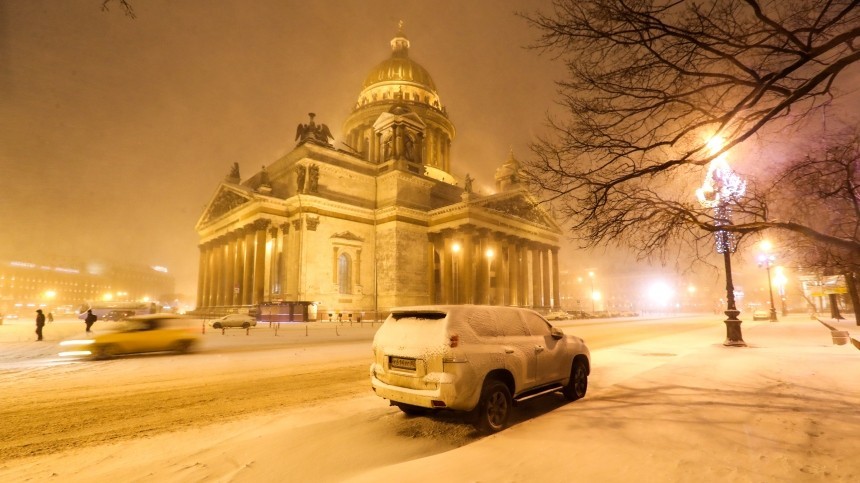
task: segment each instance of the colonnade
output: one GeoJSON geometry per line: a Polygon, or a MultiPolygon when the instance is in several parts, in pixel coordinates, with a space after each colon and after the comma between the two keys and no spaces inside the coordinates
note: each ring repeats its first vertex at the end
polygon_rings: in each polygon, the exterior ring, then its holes
{"type": "MultiPolygon", "coordinates": [[[[411,161],[430,165],[445,171],[450,171],[450,158],[451,140],[443,130],[438,128],[428,128],[425,133],[417,133],[414,140],[413,150],[414,154],[411,161]]],[[[348,137],[348,143],[360,152],[366,152],[367,159],[372,162],[379,163],[386,161],[383,136],[383,132],[374,132],[372,126],[363,126],[362,128],[353,130],[348,137]]],[[[394,132],[390,133],[392,140],[390,147],[389,159],[397,159],[403,157],[407,148],[403,145],[406,134],[402,126],[394,125],[394,132]]]]}
{"type": "Polygon", "coordinates": [[[558,247],[528,240],[517,236],[467,226],[430,234],[429,271],[433,277],[431,288],[431,301],[443,304],[468,304],[501,305],[550,308],[560,305],[558,247]]]}
{"type": "Polygon", "coordinates": [[[278,227],[271,226],[271,220],[259,219],[252,223],[223,235],[199,246],[200,252],[198,276],[198,286],[197,307],[233,306],[258,304],[264,301],[267,294],[280,293],[284,290],[287,236],[290,224],[286,222],[278,227]]]}

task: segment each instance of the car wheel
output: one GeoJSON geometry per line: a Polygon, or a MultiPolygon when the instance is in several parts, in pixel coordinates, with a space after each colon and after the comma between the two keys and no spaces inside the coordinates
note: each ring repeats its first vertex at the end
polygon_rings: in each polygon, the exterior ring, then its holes
{"type": "Polygon", "coordinates": [[[426,414],[429,409],[422,407],[409,404],[399,403],[395,405],[405,414],[411,416],[418,416],[426,414]]]}
{"type": "Polygon", "coordinates": [[[185,353],[189,352],[192,346],[192,341],[186,340],[182,340],[174,343],[173,346],[173,350],[178,353],[185,353]]]}
{"type": "Polygon", "coordinates": [[[215,329],[219,329],[222,328],[222,324],[220,322],[216,322],[211,326],[215,329]]]}
{"type": "Polygon", "coordinates": [[[574,401],[580,399],[586,395],[588,383],[588,378],[586,366],[582,361],[575,360],[572,365],[569,382],[564,388],[562,392],[566,399],[570,401],[574,401]]]}
{"type": "Polygon", "coordinates": [[[97,351],[96,356],[99,359],[110,359],[114,357],[119,354],[119,349],[116,345],[108,344],[109,345],[104,345],[100,347],[97,351]]]}
{"type": "Polygon", "coordinates": [[[510,391],[504,383],[498,380],[490,379],[484,383],[475,416],[475,426],[478,431],[485,433],[492,433],[500,431],[506,427],[512,408],[513,403],[510,391]]]}
{"type": "Polygon", "coordinates": [[[250,327],[250,323],[249,322],[245,322],[242,324],[242,328],[248,329],[250,327]]]}

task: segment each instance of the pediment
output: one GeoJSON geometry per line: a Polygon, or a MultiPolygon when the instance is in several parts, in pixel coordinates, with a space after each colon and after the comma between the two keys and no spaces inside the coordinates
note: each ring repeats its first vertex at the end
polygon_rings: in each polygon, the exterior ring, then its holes
{"type": "Polygon", "coordinates": [[[547,227],[554,230],[560,229],[553,219],[532,199],[528,196],[519,193],[512,196],[508,196],[488,199],[477,203],[481,208],[498,213],[505,216],[516,218],[547,227]]]}
{"type": "Polygon", "coordinates": [[[334,239],[336,238],[345,240],[352,241],[364,242],[364,239],[353,233],[349,231],[343,231],[345,232],[334,233],[330,238],[334,239]]]}
{"type": "Polygon", "coordinates": [[[245,193],[227,186],[222,185],[213,198],[201,218],[201,223],[207,223],[221,217],[234,210],[242,205],[251,201],[252,197],[245,193]]]}

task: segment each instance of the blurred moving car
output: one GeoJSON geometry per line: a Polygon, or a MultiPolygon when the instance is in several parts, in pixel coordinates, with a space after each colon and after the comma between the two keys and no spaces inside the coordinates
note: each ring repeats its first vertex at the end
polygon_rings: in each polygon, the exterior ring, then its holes
{"type": "Polygon", "coordinates": [[[753,319],[754,321],[763,320],[769,320],[770,318],[770,314],[768,310],[755,310],[753,313],[753,319]]]}
{"type": "Polygon", "coordinates": [[[536,312],[521,308],[462,305],[394,308],[375,335],[372,348],[374,357],[370,370],[371,386],[377,395],[388,400],[406,414],[422,414],[434,410],[452,410],[472,413],[477,430],[484,432],[495,432],[506,428],[514,403],[560,391],[570,402],[585,397],[590,369],[590,353],[583,340],[555,328],[536,312]]]}
{"type": "Polygon", "coordinates": [[[222,328],[239,327],[244,328],[255,327],[258,321],[252,316],[245,314],[230,314],[223,317],[216,319],[211,322],[211,326],[216,329],[222,328]]]}
{"type": "Polygon", "coordinates": [[[186,319],[179,315],[162,313],[130,317],[118,323],[119,329],[97,334],[90,338],[66,340],[59,344],[64,350],[58,354],[65,357],[80,357],[109,358],[119,355],[137,353],[169,351],[184,353],[190,351],[197,343],[199,339],[197,329],[189,325],[186,319]]]}
{"type": "Polygon", "coordinates": [[[550,321],[555,320],[566,320],[571,318],[570,314],[566,312],[562,311],[554,311],[548,313],[545,318],[550,321]]]}

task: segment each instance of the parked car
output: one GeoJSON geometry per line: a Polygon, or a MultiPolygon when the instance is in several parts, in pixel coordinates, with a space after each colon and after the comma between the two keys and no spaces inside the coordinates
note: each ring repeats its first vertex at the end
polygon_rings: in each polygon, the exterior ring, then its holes
{"type": "Polygon", "coordinates": [[[217,319],[215,319],[211,322],[211,326],[216,329],[235,327],[247,328],[256,326],[257,320],[253,317],[246,314],[230,314],[217,319]]]}
{"type": "Polygon", "coordinates": [[[116,324],[119,329],[97,334],[90,338],[75,339],[62,341],[60,345],[63,350],[59,355],[66,357],[110,358],[118,355],[149,352],[172,351],[182,353],[190,351],[199,340],[198,329],[190,325],[182,316],[163,313],[130,317],[116,324]]]}
{"type": "Polygon", "coordinates": [[[527,309],[470,305],[406,307],[393,309],[375,335],[372,347],[374,358],[370,367],[371,385],[377,395],[386,399],[407,414],[420,414],[444,409],[473,413],[475,426],[482,432],[497,432],[506,427],[514,403],[540,396],[560,392],[570,401],[585,397],[590,369],[590,353],[583,340],[555,328],[536,312],[527,309]]]}
{"type": "Polygon", "coordinates": [[[753,319],[754,321],[763,320],[769,320],[770,318],[770,312],[767,310],[755,310],[753,313],[753,319]]]}
{"type": "Polygon", "coordinates": [[[566,320],[571,318],[570,314],[566,312],[562,311],[552,311],[545,316],[546,320],[552,321],[553,320],[566,320]]]}

